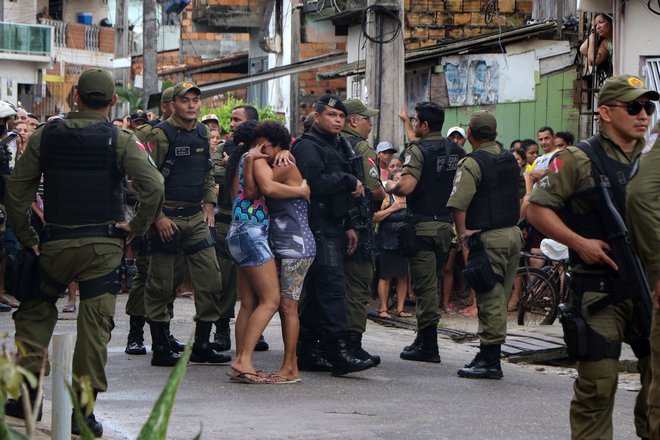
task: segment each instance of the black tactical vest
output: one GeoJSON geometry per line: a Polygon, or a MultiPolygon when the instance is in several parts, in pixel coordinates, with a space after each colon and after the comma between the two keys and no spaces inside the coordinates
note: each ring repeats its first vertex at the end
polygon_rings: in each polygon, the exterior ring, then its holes
{"type": "MultiPolygon", "coordinates": [[[[620,162],[606,154],[602,147],[594,136],[585,142],[580,142],[575,146],[586,153],[591,160],[593,177],[596,187],[573,194],[570,199],[566,202],[563,214],[566,225],[572,230],[583,237],[608,241],[608,224],[613,222],[607,208],[600,184],[604,180],[609,188],[615,207],[623,219],[625,219],[625,202],[628,184],[633,165],[620,162]],[[585,202],[589,207],[585,213],[578,213],[574,211],[572,202],[577,200],[585,202]],[[596,162],[602,165],[604,169],[598,170],[596,162]]],[[[570,260],[571,266],[580,263],[585,264],[574,250],[569,249],[570,260]]]]}
{"type": "Polygon", "coordinates": [[[477,150],[468,155],[476,160],[481,170],[481,181],[469,206],[466,213],[466,228],[471,229],[478,229],[487,230],[515,226],[519,220],[520,206],[518,194],[518,187],[520,168],[513,154],[507,150],[502,150],[498,156],[481,150],[477,150]]]}
{"type": "Polygon", "coordinates": [[[177,128],[165,120],[155,127],[162,129],[168,138],[169,148],[167,156],[160,169],[165,178],[165,200],[199,203],[203,200],[206,174],[210,166],[210,158],[209,141],[207,135],[207,129],[204,124],[198,123],[196,129],[189,131],[177,128]],[[163,172],[166,168],[169,172],[163,172]]]}
{"type": "Polygon", "coordinates": [[[116,142],[119,130],[108,122],[99,122],[83,128],[69,128],[62,119],[49,122],[43,129],[40,148],[40,163],[44,177],[44,214],[46,222],[59,225],[77,225],[96,224],[124,220],[124,189],[122,183],[123,176],[117,166],[116,142]]]}
{"type": "Polygon", "coordinates": [[[429,140],[422,141],[416,144],[424,157],[424,162],[421,176],[413,192],[407,196],[408,209],[412,214],[422,216],[450,216],[450,211],[446,206],[451,191],[459,160],[465,156],[464,150],[456,143],[444,137],[443,141],[429,140]]]}
{"type": "MultiPolygon", "coordinates": [[[[232,197],[229,190],[229,185],[227,185],[225,179],[219,184],[219,189],[218,193],[217,202],[218,207],[225,209],[231,209],[232,203],[232,197]]],[[[223,143],[222,148],[222,153],[231,156],[238,148],[231,137],[223,143]]]]}
{"type": "MultiPolygon", "coordinates": [[[[328,222],[334,224],[339,220],[343,220],[347,215],[352,203],[350,193],[341,190],[333,194],[327,196],[319,197],[312,194],[310,205],[310,223],[313,229],[328,222]]],[[[337,146],[330,145],[328,141],[312,130],[299,137],[294,143],[292,147],[292,151],[298,148],[316,148],[322,159],[326,173],[333,173],[338,172],[349,173],[349,167],[348,160],[337,146]]],[[[343,142],[339,138],[338,142],[343,142]]]]}

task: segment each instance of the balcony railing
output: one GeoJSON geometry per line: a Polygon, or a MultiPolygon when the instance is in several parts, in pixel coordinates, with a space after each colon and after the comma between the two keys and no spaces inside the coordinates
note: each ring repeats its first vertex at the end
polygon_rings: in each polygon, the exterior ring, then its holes
{"type": "Polygon", "coordinates": [[[34,55],[50,55],[51,51],[51,28],[48,26],[21,24],[0,22],[0,51],[7,52],[34,55]]]}
{"type": "Polygon", "coordinates": [[[54,47],[86,50],[91,51],[98,51],[108,53],[114,53],[114,29],[109,27],[101,27],[93,25],[87,25],[76,23],[68,23],[56,20],[48,19],[40,19],[41,23],[48,26],[52,26],[54,30],[54,47]]]}

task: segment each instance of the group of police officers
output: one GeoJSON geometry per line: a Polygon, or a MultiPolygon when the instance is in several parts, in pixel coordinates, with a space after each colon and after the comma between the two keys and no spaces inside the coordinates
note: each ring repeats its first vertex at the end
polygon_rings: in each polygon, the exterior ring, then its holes
{"type": "MultiPolygon", "coordinates": [[[[5,196],[7,215],[25,251],[37,257],[39,285],[20,293],[21,305],[15,314],[16,342],[24,348],[20,364],[37,374],[57,320],[56,301],[71,280],[79,281],[81,298],[73,368],[75,389],[80,391],[81,377],[89,377],[94,393],[108,389],[105,368],[125,242],[133,240],[139,266],[126,309],[131,321],[126,353],[145,354],[143,327],[148,322],[152,338],[152,366],[175,366],[183,346],[169,332],[176,289],[188,271],[195,294],[196,324],[191,362],[226,364],[231,358],[222,352],[231,348],[229,325],[236,301],[235,272],[223,242],[230,222],[230,202],[224,183],[224,158],[236,148],[230,139],[211,157],[208,127],[198,122],[201,91],[192,83],[180,83],[162,93],[163,118],[131,132],[113,127],[106,117],[117,100],[111,75],[99,69],[83,71],[74,95],[79,109],[36,130],[11,176],[5,196]],[[26,213],[43,177],[46,227],[40,238],[31,227],[26,213]],[[130,176],[129,189],[139,203],[129,222],[124,221],[124,176],[130,176]]],[[[377,111],[358,100],[326,95],[314,103],[313,124],[294,145],[292,153],[311,190],[310,223],[317,245],[317,255],[307,277],[300,307],[301,326],[297,363],[302,371],[331,371],[334,376],[365,370],[379,364],[381,359],[361,348],[373,278],[373,212],[388,193],[407,197],[406,249],[416,301],[417,337],[399,356],[406,360],[440,363],[437,335],[439,316],[438,269],[443,267],[454,231],[470,251],[464,275],[477,294],[480,348],[475,358],[457,371],[460,377],[501,379],[500,348],[505,339],[507,306],[520,256],[519,201],[525,194],[524,178],[514,156],[494,143],[498,134],[496,118],[486,110],[473,113],[466,131],[472,154],[442,135],[444,108],[432,102],[417,103],[414,124],[415,141],[408,146],[401,180],[381,185],[375,151],[367,140],[377,111]]],[[[567,345],[579,368],[570,417],[574,439],[612,438],[612,413],[621,343],[630,343],[638,359],[642,385],[634,415],[639,438],[660,438],[660,315],[660,220],[658,127],[645,147],[644,136],[659,95],[634,76],[610,77],[599,94],[600,131],[591,139],[557,153],[529,199],[528,220],[545,235],[568,245],[571,253],[569,312],[562,316],[567,345]],[[654,321],[651,330],[639,324],[642,311],[623,279],[608,215],[626,218],[636,250],[644,262],[653,293],[654,321]]],[[[244,121],[259,119],[255,108],[241,105],[232,112],[232,132],[244,121]]],[[[92,412],[83,420],[98,438],[102,435],[102,427],[92,412]]],[[[21,403],[10,399],[6,414],[24,417],[21,403]]],[[[38,389],[28,386],[29,399],[34,402],[38,389]]],[[[72,431],[79,431],[74,417],[72,431]]]]}

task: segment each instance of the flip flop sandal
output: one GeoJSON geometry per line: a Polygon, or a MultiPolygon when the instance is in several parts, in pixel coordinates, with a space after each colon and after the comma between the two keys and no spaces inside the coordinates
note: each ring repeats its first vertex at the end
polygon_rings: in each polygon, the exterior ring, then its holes
{"type": "Polygon", "coordinates": [[[302,382],[300,377],[291,379],[284,376],[273,374],[269,374],[267,378],[267,383],[270,384],[289,384],[298,383],[302,382]]]}

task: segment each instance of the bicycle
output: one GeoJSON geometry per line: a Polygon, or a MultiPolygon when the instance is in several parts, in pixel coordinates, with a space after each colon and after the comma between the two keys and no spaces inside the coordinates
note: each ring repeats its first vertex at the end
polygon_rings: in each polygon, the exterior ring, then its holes
{"type": "Polygon", "coordinates": [[[567,288],[564,276],[568,268],[568,259],[553,260],[542,254],[533,254],[526,252],[521,252],[521,256],[526,259],[542,259],[551,263],[540,268],[532,267],[528,264],[518,268],[513,288],[520,286],[521,292],[517,310],[517,325],[552,325],[557,317],[559,303],[566,301],[567,288]]]}

